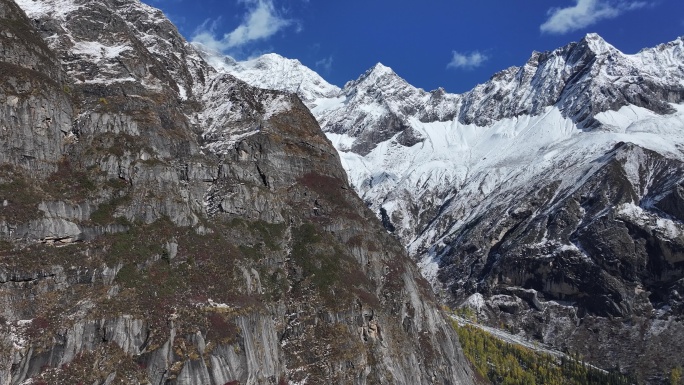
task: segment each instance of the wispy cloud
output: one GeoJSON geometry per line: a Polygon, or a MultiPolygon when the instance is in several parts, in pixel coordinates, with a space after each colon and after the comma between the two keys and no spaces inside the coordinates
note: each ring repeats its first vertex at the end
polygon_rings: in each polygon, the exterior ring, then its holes
{"type": "Polygon", "coordinates": [[[625,12],[646,7],[649,3],[642,1],[625,1],[595,0],[576,0],[576,5],[564,8],[551,8],[548,12],[549,18],[539,27],[542,33],[563,34],[582,29],[605,19],[614,18],[625,12]]]}
{"type": "Polygon", "coordinates": [[[225,52],[234,49],[241,48],[248,44],[256,41],[265,40],[287,27],[296,24],[292,20],[285,18],[276,8],[272,0],[239,0],[240,3],[245,4],[247,11],[240,25],[232,31],[224,34],[220,37],[217,36],[217,31],[221,22],[221,18],[207,20],[197,28],[192,38],[192,40],[218,51],[225,52]]]}
{"type": "Polygon", "coordinates": [[[329,57],[321,59],[315,62],[315,67],[318,68],[322,69],[326,72],[330,72],[332,68],[333,61],[333,57],[329,55],[329,57]]]}
{"type": "Polygon", "coordinates": [[[451,61],[447,64],[447,68],[464,69],[472,69],[480,66],[490,58],[482,52],[476,51],[469,53],[462,53],[455,51],[452,52],[453,55],[451,61]]]}

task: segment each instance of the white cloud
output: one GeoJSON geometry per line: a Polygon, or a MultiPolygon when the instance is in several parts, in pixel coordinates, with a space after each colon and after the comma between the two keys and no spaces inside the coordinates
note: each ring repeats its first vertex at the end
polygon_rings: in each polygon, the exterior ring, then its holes
{"type": "Polygon", "coordinates": [[[315,67],[317,68],[321,68],[325,71],[328,72],[331,70],[333,62],[333,58],[334,57],[330,56],[329,57],[321,59],[315,62],[315,67]]]}
{"type": "Polygon", "coordinates": [[[245,4],[248,10],[241,24],[231,32],[225,34],[221,37],[217,38],[216,33],[220,21],[220,17],[215,20],[207,20],[196,29],[192,40],[215,50],[223,52],[233,49],[240,48],[252,42],[267,39],[283,29],[293,24],[293,21],[285,18],[276,10],[272,0],[239,0],[239,2],[245,4]]]}
{"type": "Polygon", "coordinates": [[[488,56],[478,51],[475,51],[471,53],[460,53],[454,50],[453,53],[452,60],[447,64],[447,68],[459,68],[470,69],[475,68],[480,66],[490,58],[488,56]]]}
{"type": "Polygon", "coordinates": [[[562,34],[585,28],[596,23],[601,20],[605,19],[614,18],[627,11],[633,10],[645,7],[649,4],[643,1],[622,1],[612,2],[608,0],[576,0],[576,5],[564,8],[553,8],[548,11],[549,18],[540,26],[541,32],[545,33],[562,34]]]}

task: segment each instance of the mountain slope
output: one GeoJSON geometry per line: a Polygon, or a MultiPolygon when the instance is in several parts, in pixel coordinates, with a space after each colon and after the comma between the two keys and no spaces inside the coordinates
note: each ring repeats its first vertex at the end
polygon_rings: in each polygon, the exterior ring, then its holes
{"type": "Polygon", "coordinates": [[[684,274],[681,255],[684,227],[680,211],[684,150],[684,38],[628,56],[592,33],[582,40],[550,52],[534,53],[523,67],[513,67],[494,75],[490,80],[461,95],[416,89],[384,65],[377,65],[355,81],[347,83],[337,96],[307,104],[339,152],[353,186],[385,225],[402,241],[447,303],[477,307],[494,326],[504,322],[518,332],[566,350],[577,351],[601,367],[629,371],[655,384],[672,368],[682,364],[679,345],[667,344],[682,337],[680,287],[684,274]]]}
{"type": "Polygon", "coordinates": [[[0,68],[6,80],[0,87],[3,160],[0,181],[0,383],[253,384],[300,383],[397,384],[472,384],[456,335],[437,306],[429,287],[398,242],[391,238],[349,186],[338,156],[301,100],[292,94],[259,89],[211,68],[160,12],[135,0],[84,1],[80,0],[0,0],[1,46],[0,68]]]}

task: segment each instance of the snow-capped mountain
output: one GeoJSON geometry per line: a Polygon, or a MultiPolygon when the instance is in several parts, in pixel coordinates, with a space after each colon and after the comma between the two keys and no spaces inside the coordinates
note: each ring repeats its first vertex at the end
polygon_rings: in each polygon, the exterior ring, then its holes
{"type": "MultiPolygon", "coordinates": [[[[645,351],[650,358],[661,354],[660,345],[684,335],[684,324],[676,320],[684,311],[679,295],[684,276],[684,166],[684,38],[631,54],[623,53],[593,33],[579,41],[549,52],[535,52],[523,66],[507,68],[465,94],[449,94],[440,89],[429,92],[414,87],[380,63],[330,97],[303,98],[340,154],[352,185],[392,232],[400,238],[448,303],[474,306],[495,325],[504,320],[511,328],[559,347],[578,351],[605,368],[617,364],[647,378],[682,363],[671,355],[662,362],[628,354],[635,349],[645,351]],[[607,340],[615,331],[621,335],[620,340],[588,347],[594,333],[607,340]],[[630,319],[650,336],[637,335],[633,326],[616,326],[611,319],[630,319]]],[[[252,75],[247,81],[262,87],[277,88],[277,84],[262,84],[259,79],[274,77],[252,75]]]]}
{"type": "MultiPolygon", "coordinates": [[[[524,66],[509,68],[495,75],[488,81],[461,95],[446,93],[442,88],[428,93],[409,84],[388,67],[378,64],[354,81],[349,82],[335,94],[336,87],[328,84],[312,71],[296,61],[271,54],[246,62],[236,62],[228,57],[230,65],[216,67],[259,87],[299,93],[340,153],[351,181],[363,198],[379,211],[387,212],[389,221],[406,244],[416,244],[417,237],[434,218],[426,214],[451,199],[456,186],[460,191],[467,183],[486,194],[500,187],[499,182],[510,179],[509,172],[519,172],[515,165],[520,164],[533,175],[526,163],[554,157],[540,151],[584,133],[595,132],[597,138],[606,138],[581,149],[578,155],[583,159],[606,150],[625,138],[620,136],[629,125],[653,115],[672,113],[678,110],[671,104],[684,100],[684,42],[680,39],[630,55],[623,54],[596,34],[588,34],[582,41],[545,53],[535,52],[524,66]],[[314,85],[326,91],[315,93],[297,90],[310,90],[314,85]],[[297,79],[294,83],[274,81],[283,78],[297,79]],[[603,135],[607,130],[617,135],[603,135]]],[[[680,140],[666,141],[666,148],[679,154],[680,140]]],[[[663,129],[663,137],[679,137],[678,130],[663,129]]],[[[655,143],[642,143],[648,148],[660,149],[663,142],[655,143]]],[[[428,237],[422,244],[434,244],[434,237],[428,237]]],[[[214,63],[219,61],[216,56],[207,61],[214,63]]]]}
{"type": "Polygon", "coordinates": [[[47,36],[46,41],[50,47],[60,49],[60,59],[68,73],[80,83],[107,85],[124,82],[136,82],[150,89],[159,89],[170,83],[181,99],[185,99],[194,92],[201,92],[202,82],[199,78],[206,72],[212,70],[201,58],[192,45],[183,39],[173,25],[160,10],[139,2],[123,1],[110,4],[95,5],[89,2],[66,0],[18,0],[17,4],[34,19],[51,19],[43,27],[47,36]],[[89,28],[81,19],[86,19],[92,24],[99,24],[112,11],[121,16],[103,25],[103,29],[89,28]],[[142,48],[159,61],[141,59],[136,53],[142,48]]]}

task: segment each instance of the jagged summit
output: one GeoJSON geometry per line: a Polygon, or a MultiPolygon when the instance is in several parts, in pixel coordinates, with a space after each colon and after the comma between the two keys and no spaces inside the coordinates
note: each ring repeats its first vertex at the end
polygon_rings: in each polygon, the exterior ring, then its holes
{"type": "Polygon", "coordinates": [[[611,45],[599,35],[595,33],[589,33],[580,41],[580,45],[585,44],[595,53],[601,55],[611,52],[618,50],[615,47],[611,45]]]}
{"type": "Polygon", "coordinates": [[[397,87],[404,87],[409,86],[415,88],[410,85],[390,68],[381,63],[377,63],[356,79],[348,82],[344,86],[341,93],[345,95],[350,95],[359,91],[366,92],[376,92],[394,94],[393,89],[397,87]]]}
{"type": "MultiPolygon", "coordinates": [[[[408,121],[412,118],[422,121],[447,121],[455,118],[461,123],[486,126],[502,119],[528,114],[540,115],[549,107],[558,107],[562,114],[586,129],[596,128],[599,124],[592,118],[598,113],[632,104],[660,113],[672,111],[668,103],[681,100],[681,93],[667,91],[667,95],[655,90],[677,90],[683,88],[678,79],[683,71],[680,65],[682,58],[681,39],[632,55],[625,55],[596,34],[587,34],[582,40],[548,52],[533,52],[526,64],[521,67],[511,67],[496,74],[488,81],[463,94],[427,93],[409,84],[388,67],[379,62],[355,80],[347,82],[339,94],[321,98],[322,93],[300,92],[300,96],[308,103],[326,130],[342,134],[349,133],[356,138],[354,146],[361,151],[367,151],[392,132],[409,127],[408,121]],[[366,127],[379,126],[378,121],[385,121],[390,130],[380,134],[368,134],[361,144],[359,133],[366,131],[366,127]]],[[[262,79],[275,77],[256,75],[256,71],[262,71],[253,66],[241,76],[237,65],[234,72],[237,77],[250,75],[250,83],[264,85],[262,79]]],[[[288,86],[286,82],[267,84],[269,88],[297,92],[298,87],[288,86]]],[[[307,68],[297,63],[297,68],[307,68]]]]}
{"type": "Polygon", "coordinates": [[[390,67],[386,66],[381,63],[378,63],[366,71],[363,75],[361,75],[357,81],[359,81],[362,79],[371,81],[380,78],[387,76],[398,76],[390,67]]]}
{"type": "Polygon", "coordinates": [[[670,42],[660,44],[653,48],[646,48],[640,51],[640,53],[646,51],[653,50],[662,51],[667,49],[674,48],[681,52],[684,46],[684,36],[681,36],[676,39],[670,42]]]}

